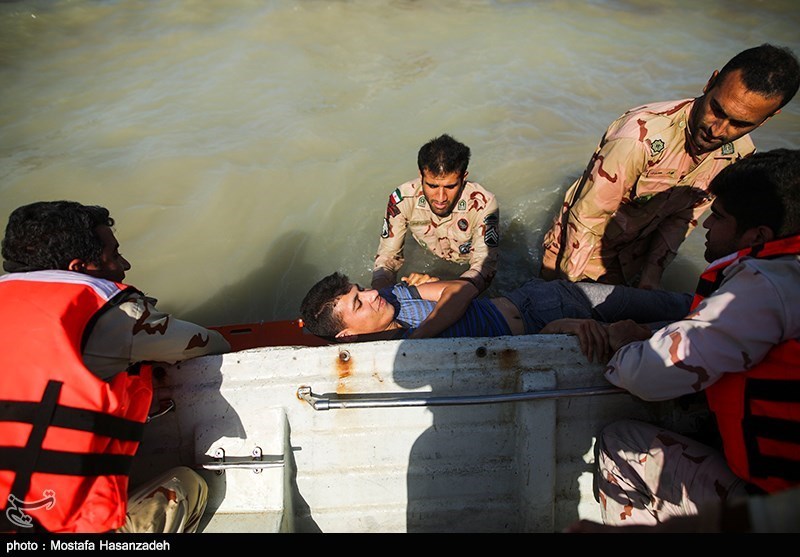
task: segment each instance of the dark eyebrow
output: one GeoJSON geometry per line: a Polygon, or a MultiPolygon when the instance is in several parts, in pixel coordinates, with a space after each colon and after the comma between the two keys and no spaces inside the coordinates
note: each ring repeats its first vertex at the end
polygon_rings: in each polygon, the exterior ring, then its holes
{"type": "Polygon", "coordinates": [[[727,119],[733,124],[739,127],[746,127],[755,125],[755,123],[736,119],[731,119],[727,113],[722,107],[716,100],[712,98],[711,101],[712,106],[716,112],[717,110],[721,115],[727,119]]]}
{"type": "Polygon", "coordinates": [[[353,299],[353,311],[355,311],[360,307],[361,303],[358,294],[358,292],[360,292],[363,290],[361,286],[356,284],[357,292],[353,299]]]}
{"type": "Polygon", "coordinates": [[[458,184],[458,182],[451,184],[446,184],[441,186],[436,184],[431,184],[430,182],[426,181],[425,180],[425,184],[429,187],[434,188],[442,187],[451,189],[456,187],[458,184]]]}

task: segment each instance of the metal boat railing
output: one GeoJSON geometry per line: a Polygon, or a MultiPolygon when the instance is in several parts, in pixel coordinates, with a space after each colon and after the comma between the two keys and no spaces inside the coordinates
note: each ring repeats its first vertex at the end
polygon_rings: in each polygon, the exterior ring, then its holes
{"type": "Polygon", "coordinates": [[[417,393],[358,394],[323,396],[314,394],[311,386],[300,386],[297,391],[298,398],[307,402],[314,410],[321,411],[337,409],[436,406],[452,406],[519,402],[535,400],[581,397],[628,393],[623,389],[611,386],[547,390],[526,392],[489,394],[485,395],[435,396],[421,396],[417,393]]]}

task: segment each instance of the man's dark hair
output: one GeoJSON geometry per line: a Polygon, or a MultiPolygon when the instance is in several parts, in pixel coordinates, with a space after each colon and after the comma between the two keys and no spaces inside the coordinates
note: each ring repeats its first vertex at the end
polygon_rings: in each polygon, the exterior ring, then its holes
{"type": "Polygon", "coordinates": [[[421,173],[427,171],[434,176],[440,176],[457,172],[462,176],[466,173],[471,154],[469,147],[457,141],[449,135],[445,134],[431,140],[420,148],[418,155],[418,166],[421,173]]]}
{"type": "Polygon", "coordinates": [[[743,81],[747,89],[768,98],[779,97],[783,98],[778,108],[785,106],[796,94],[800,85],[800,64],[792,51],[786,47],[779,47],[766,43],[759,46],[744,50],[732,58],[721,70],[717,80],[720,81],[728,74],[736,70],[741,70],[743,81]]]}
{"type": "Polygon", "coordinates": [[[352,284],[347,276],[338,272],[335,272],[316,283],[309,291],[301,303],[300,312],[304,327],[313,334],[325,338],[333,338],[345,328],[339,314],[334,312],[334,308],[339,298],[351,290],[352,284]]]}
{"type": "Polygon", "coordinates": [[[776,149],[769,151],[756,153],[723,169],[712,181],[709,187],[710,192],[718,199],[725,211],[736,219],[737,233],[741,234],[747,230],[761,225],[768,226],[778,238],[800,233],[800,150],[776,149]]]}
{"type": "Polygon", "coordinates": [[[80,259],[88,263],[100,264],[104,246],[96,231],[99,226],[113,227],[114,222],[106,208],[99,206],[86,206],[74,201],[50,201],[48,202],[36,202],[16,208],[10,215],[2,243],[3,269],[8,272],[22,272],[40,270],[67,270],[71,260],[80,259]]]}

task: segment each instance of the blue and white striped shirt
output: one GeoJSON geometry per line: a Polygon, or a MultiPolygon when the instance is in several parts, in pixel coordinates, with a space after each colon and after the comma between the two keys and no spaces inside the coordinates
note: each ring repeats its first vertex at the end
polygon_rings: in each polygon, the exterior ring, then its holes
{"type": "MultiPolygon", "coordinates": [[[[492,302],[487,298],[478,298],[471,301],[466,313],[453,325],[440,333],[437,337],[491,337],[512,335],[505,319],[492,302]]],[[[416,286],[409,286],[401,283],[388,288],[382,289],[380,293],[395,309],[395,318],[406,330],[404,337],[409,335],[428,316],[435,306],[437,302],[421,299],[416,286]]]]}

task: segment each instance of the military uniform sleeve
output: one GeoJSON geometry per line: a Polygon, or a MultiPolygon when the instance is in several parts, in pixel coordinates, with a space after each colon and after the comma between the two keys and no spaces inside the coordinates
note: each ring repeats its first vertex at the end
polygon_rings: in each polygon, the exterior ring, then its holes
{"type": "Polygon", "coordinates": [[[479,293],[485,290],[493,279],[496,273],[499,254],[499,207],[496,197],[492,195],[489,201],[478,216],[476,224],[473,228],[474,232],[472,243],[473,250],[470,259],[470,267],[460,276],[469,280],[477,288],[479,293]]]}
{"type": "Polygon", "coordinates": [[[645,400],[667,400],[704,390],[718,380],[724,373],[748,369],[763,359],[771,348],[782,341],[787,322],[785,303],[774,286],[764,275],[749,267],[744,267],[722,285],[716,293],[702,301],[686,319],[671,324],[659,330],[648,340],[631,343],[617,351],[606,368],[605,376],[608,381],[645,400]]]}
{"type": "Polygon", "coordinates": [[[693,207],[674,214],[667,218],[660,224],[649,245],[648,255],[646,266],[659,268],[661,274],[676,256],[680,246],[695,228],[702,216],[710,206],[713,200],[705,195],[700,202],[695,203],[693,207]]]}
{"type": "Polygon", "coordinates": [[[177,319],[156,309],[154,300],[138,293],[125,296],[118,304],[112,306],[99,317],[87,339],[83,354],[85,365],[100,377],[106,379],[138,362],[163,362],[169,364],[203,355],[224,353],[230,351],[230,345],[219,332],[209,330],[199,325],[177,319]]]}
{"type": "Polygon", "coordinates": [[[569,213],[559,270],[570,281],[581,280],[590,258],[596,247],[603,237],[608,222],[618,208],[624,196],[628,193],[639,177],[644,167],[646,155],[640,142],[633,139],[624,138],[605,142],[592,157],[591,165],[581,190],[575,192],[576,197],[572,203],[569,213]]]}
{"type": "Polygon", "coordinates": [[[389,197],[379,244],[373,267],[372,288],[381,288],[392,285],[396,282],[397,273],[404,263],[404,254],[403,250],[406,232],[411,211],[413,208],[410,199],[403,199],[398,188],[389,197]]]}

